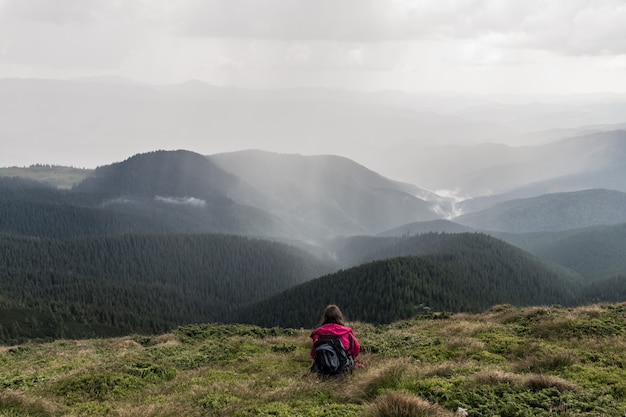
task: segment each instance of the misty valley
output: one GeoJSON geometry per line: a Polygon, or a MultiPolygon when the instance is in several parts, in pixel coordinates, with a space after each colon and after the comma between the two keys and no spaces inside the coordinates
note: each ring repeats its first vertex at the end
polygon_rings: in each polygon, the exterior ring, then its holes
{"type": "Polygon", "coordinates": [[[43,135],[51,141],[44,155],[64,154],[54,143],[61,138],[79,153],[85,137],[101,155],[144,137],[151,137],[149,151],[133,152],[92,169],[45,162],[0,168],[0,415],[15,416],[352,416],[451,415],[552,416],[621,415],[626,403],[624,348],[626,344],[626,133],[601,98],[586,107],[588,127],[565,123],[584,109],[571,103],[556,117],[552,106],[491,107],[481,99],[466,110],[453,99],[439,102],[439,116],[420,112],[420,99],[390,92],[364,96],[326,91],[249,92],[218,89],[196,83],[160,88],[108,86],[65,82],[0,80],[0,102],[7,116],[0,135],[25,139],[6,151],[18,156],[19,148],[43,135]],[[340,305],[361,344],[360,368],[336,382],[310,378],[310,333],[327,304],[340,305]],[[353,159],[338,153],[281,153],[233,142],[234,151],[204,154],[191,145],[163,151],[158,135],[200,140],[271,136],[286,144],[292,137],[349,148],[342,138],[358,137],[353,159]],[[507,128],[484,124],[481,118],[493,111],[510,116],[507,128]],[[523,138],[522,145],[490,143],[491,135],[523,138]],[[38,127],[24,122],[39,111],[38,127]],[[446,143],[447,136],[465,139],[455,144],[446,143]],[[523,120],[540,130],[530,133],[523,120]],[[421,135],[430,145],[416,143],[421,135]]]}
{"type": "Polygon", "coordinates": [[[124,0],[0,0],[0,417],[626,417],[626,1],[368,0],[124,0]]]}
{"type": "MultiPolygon", "coordinates": [[[[329,155],[307,156],[251,150],[205,156],[188,150],[146,152],[93,170],[44,165],[0,169],[0,269],[0,334],[4,343],[138,333],[159,334],[188,323],[219,322],[303,328],[314,326],[321,306],[334,303],[344,306],[352,319],[380,325],[432,312],[482,312],[497,304],[574,306],[600,302],[621,302],[625,299],[626,249],[626,131],[609,131],[574,137],[532,148],[533,158],[520,160],[529,169],[556,155],[577,155],[575,172],[521,185],[515,177],[502,193],[461,200],[387,178],[347,158],[329,155]]],[[[495,164],[491,173],[502,182],[508,166],[495,164]]]]}

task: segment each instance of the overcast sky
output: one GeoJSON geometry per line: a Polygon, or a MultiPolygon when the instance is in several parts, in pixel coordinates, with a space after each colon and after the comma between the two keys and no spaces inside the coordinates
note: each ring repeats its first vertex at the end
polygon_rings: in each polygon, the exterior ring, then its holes
{"type": "Polygon", "coordinates": [[[426,91],[484,93],[557,93],[609,91],[626,92],[626,0],[164,0],[0,0],[0,77],[72,78],[85,76],[116,75],[151,83],[164,84],[196,79],[216,85],[264,88],[303,86],[318,86],[365,90],[397,89],[414,92],[426,91]]]}

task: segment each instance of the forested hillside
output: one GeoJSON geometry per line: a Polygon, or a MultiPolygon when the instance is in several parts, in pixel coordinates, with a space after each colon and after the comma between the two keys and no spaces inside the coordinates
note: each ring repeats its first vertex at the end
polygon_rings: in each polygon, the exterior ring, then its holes
{"type": "Polygon", "coordinates": [[[494,233],[495,236],[523,249],[535,255],[578,272],[589,281],[595,281],[626,274],[626,223],[615,225],[599,226],[556,232],[541,232],[520,234],[494,233]]]}
{"type": "Polygon", "coordinates": [[[295,327],[309,327],[315,324],[325,305],[335,303],[350,311],[350,319],[376,323],[386,323],[430,311],[482,311],[495,304],[506,303],[520,305],[573,304],[582,284],[579,276],[569,271],[548,265],[536,258],[499,240],[481,234],[433,235],[430,240],[408,240],[406,242],[435,245],[428,256],[406,256],[381,260],[331,274],[308,282],[244,309],[238,319],[256,324],[295,327]]]}
{"type": "Polygon", "coordinates": [[[182,323],[222,321],[235,306],[259,300],[328,272],[326,265],[297,249],[283,244],[232,236],[214,235],[127,235],[115,237],[81,238],[61,240],[7,236],[0,237],[0,332],[2,342],[13,342],[30,338],[77,337],[134,332],[162,332],[182,323]]]}
{"type": "Polygon", "coordinates": [[[126,160],[97,168],[91,175],[75,187],[78,192],[95,194],[102,198],[111,198],[125,196],[145,197],[151,199],[156,196],[173,197],[192,197],[204,200],[211,203],[223,203],[229,200],[227,194],[239,181],[235,176],[226,172],[205,157],[193,152],[180,150],[178,151],[158,151],[135,155],[126,160]]]}
{"type": "Polygon", "coordinates": [[[584,290],[578,300],[578,303],[582,305],[597,302],[624,302],[626,299],[626,275],[622,274],[601,280],[595,281],[589,284],[584,290]]]}
{"type": "Polygon", "coordinates": [[[409,236],[428,233],[462,233],[475,231],[471,228],[445,219],[439,219],[435,220],[409,223],[380,233],[376,236],[389,237],[398,237],[409,236]]]}
{"type": "Polygon", "coordinates": [[[626,222],[626,193],[618,191],[602,189],[594,189],[574,192],[548,194],[538,197],[513,200],[497,204],[488,209],[459,216],[453,219],[457,223],[481,230],[518,233],[565,230],[600,225],[617,224],[626,222]]]}
{"type": "MultiPolygon", "coordinates": [[[[137,194],[116,194],[114,185],[106,176],[98,180],[90,179],[96,183],[84,185],[71,190],[60,190],[36,181],[14,177],[0,177],[0,233],[59,238],[89,236],[146,233],[226,233],[253,236],[289,236],[291,231],[281,220],[260,209],[235,203],[222,196],[213,201],[208,201],[195,196],[207,197],[211,192],[201,190],[194,194],[177,193],[168,195],[148,194],[149,187],[134,173],[127,173],[131,177],[127,181],[128,190],[137,194]]],[[[153,184],[152,189],[166,191],[169,186],[153,184]]],[[[184,162],[184,157],[179,162],[184,162]]]]}

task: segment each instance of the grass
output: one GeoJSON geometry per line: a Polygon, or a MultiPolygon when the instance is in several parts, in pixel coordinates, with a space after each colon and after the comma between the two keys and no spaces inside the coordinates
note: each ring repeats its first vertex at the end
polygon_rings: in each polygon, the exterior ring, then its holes
{"type": "Polygon", "coordinates": [[[466,409],[468,416],[624,416],[626,411],[626,335],[623,330],[626,318],[626,305],[606,304],[575,308],[498,306],[485,313],[421,317],[384,326],[351,323],[364,349],[360,359],[366,366],[341,379],[320,381],[309,375],[309,330],[261,328],[255,326],[206,324],[184,326],[166,335],[83,340],[61,340],[50,343],[0,347],[0,417],[53,416],[265,416],[454,416],[457,409],[466,409]]]}
{"type": "Polygon", "coordinates": [[[79,183],[92,173],[92,169],[79,168],[60,166],[31,166],[29,167],[4,167],[0,168],[0,177],[20,177],[34,180],[46,183],[60,189],[69,189],[73,186],[79,183]]]}

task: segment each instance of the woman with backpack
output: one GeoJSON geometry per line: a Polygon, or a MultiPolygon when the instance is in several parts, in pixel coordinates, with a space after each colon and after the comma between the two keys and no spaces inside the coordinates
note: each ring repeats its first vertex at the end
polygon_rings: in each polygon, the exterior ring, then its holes
{"type": "Polygon", "coordinates": [[[345,325],[345,320],[341,311],[337,305],[328,305],[325,309],[323,313],[320,325],[314,330],[310,336],[312,340],[311,352],[311,356],[313,360],[311,371],[323,376],[330,376],[350,372],[355,362],[354,359],[360,354],[360,344],[354,335],[351,328],[345,325]]]}

